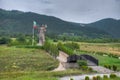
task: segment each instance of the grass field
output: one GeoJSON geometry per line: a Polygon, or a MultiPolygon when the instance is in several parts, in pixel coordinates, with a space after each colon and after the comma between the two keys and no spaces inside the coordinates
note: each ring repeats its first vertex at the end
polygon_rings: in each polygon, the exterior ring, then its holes
{"type": "Polygon", "coordinates": [[[34,49],[18,48],[12,47],[0,46],[0,72],[4,72],[7,71],[5,72],[22,71],[39,71],[44,70],[42,71],[46,70],[44,71],[48,70],[51,70],[58,66],[58,62],[59,61],[55,60],[44,51],[42,50],[34,49]]]}
{"type": "Polygon", "coordinates": [[[72,70],[60,71],[55,72],[51,71],[41,71],[27,72],[19,72],[21,71],[17,72],[4,72],[0,73],[0,80],[58,80],[58,78],[64,76],[68,76],[82,74],[88,73],[88,72],[76,69],[70,69],[72,70]]]}
{"type": "Polygon", "coordinates": [[[78,69],[74,69],[63,71],[55,72],[51,71],[58,66],[59,62],[51,57],[49,54],[44,51],[40,49],[21,48],[12,47],[8,47],[3,45],[4,46],[0,46],[0,80],[58,80],[58,77],[62,76],[71,75],[82,74],[89,73],[89,71],[87,72],[88,71],[83,71],[78,69]]]}
{"type": "Polygon", "coordinates": [[[88,54],[93,56],[99,60],[99,65],[103,65],[101,66],[108,65],[112,65],[110,66],[115,65],[119,68],[117,69],[120,70],[120,59],[112,57],[105,55],[107,56],[101,55],[100,54],[100,53],[103,54],[101,53],[111,54],[115,54],[119,56],[120,56],[120,43],[79,43],[80,45],[80,50],[78,54],[88,54]],[[97,54],[98,52],[99,54],[97,54]]]}
{"type": "Polygon", "coordinates": [[[99,55],[98,54],[88,53],[83,52],[81,53],[81,52],[77,54],[88,54],[92,56],[93,56],[99,60],[99,65],[103,66],[106,65],[112,65],[110,66],[115,65],[117,66],[119,71],[120,71],[120,59],[112,57],[99,55]]]}
{"type": "MultiPolygon", "coordinates": [[[[81,74],[90,73],[88,72],[76,69],[73,69],[65,71],[53,72],[52,70],[58,66],[58,61],[52,58],[49,54],[44,51],[40,49],[23,48],[9,47],[8,47],[4,45],[0,46],[0,80],[58,80],[59,77],[69,75],[69,76],[72,75],[81,74]]],[[[116,54],[116,53],[112,53],[116,51],[117,53],[118,55],[120,47],[119,44],[115,44],[111,43],[107,44],[95,43],[78,43],[80,44],[80,48],[83,52],[80,51],[78,54],[82,54],[86,52],[83,51],[89,51],[91,52],[87,54],[89,54],[96,57],[98,60],[99,58],[99,64],[103,66],[104,65],[110,64],[111,65],[117,65],[119,70],[120,70],[120,59],[115,58],[107,56],[104,56],[100,55],[94,53],[96,52],[103,52],[108,53],[109,50],[107,49],[112,49],[109,51],[113,51],[112,50],[114,51],[112,52],[109,53],[116,54]]],[[[120,79],[116,79],[114,80],[118,80],[120,79]]]]}
{"type": "Polygon", "coordinates": [[[120,55],[120,43],[79,43],[80,45],[80,50],[88,51],[97,52],[101,52],[108,53],[109,55],[109,53],[113,54],[120,55]]]}

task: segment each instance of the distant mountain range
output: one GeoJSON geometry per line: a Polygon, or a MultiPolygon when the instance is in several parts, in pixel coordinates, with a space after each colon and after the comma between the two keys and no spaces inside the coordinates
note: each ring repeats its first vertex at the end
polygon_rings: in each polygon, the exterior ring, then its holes
{"type": "Polygon", "coordinates": [[[55,35],[66,33],[73,33],[77,36],[92,38],[101,38],[105,37],[120,38],[120,20],[109,19],[108,17],[108,19],[104,19],[90,24],[86,24],[70,22],[64,21],[58,18],[51,16],[41,15],[36,13],[28,12],[23,12],[15,10],[9,11],[5,11],[7,10],[0,9],[0,35],[8,35],[6,34],[10,35],[22,33],[27,34],[32,34],[32,29],[33,21],[36,21],[39,25],[46,24],[48,25],[47,30],[47,34],[57,34],[55,35]]]}

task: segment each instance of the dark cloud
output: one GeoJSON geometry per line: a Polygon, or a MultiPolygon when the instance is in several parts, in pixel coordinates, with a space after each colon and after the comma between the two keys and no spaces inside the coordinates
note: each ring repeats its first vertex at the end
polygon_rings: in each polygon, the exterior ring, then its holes
{"type": "Polygon", "coordinates": [[[10,1],[6,0],[0,0],[0,7],[6,9],[15,9],[25,11],[30,11],[42,14],[44,14],[58,17],[64,20],[78,22],[84,22],[82,23],[92,22],[100,19],[107,18],[113,18],[120,19],[120,0],[8,0],[10,1]]]}

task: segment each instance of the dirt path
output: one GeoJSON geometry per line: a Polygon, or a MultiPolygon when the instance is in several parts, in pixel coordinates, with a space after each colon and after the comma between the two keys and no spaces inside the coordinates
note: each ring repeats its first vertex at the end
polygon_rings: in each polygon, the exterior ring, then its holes
{"type": "Polygon", "coordinates": [[[61,51],[60,50],[59,55],[57,58],[59,61],[59,66],[55,69],[52,71],[62,71],[67,69],[63,66],[63,64],[61,63],[67,62],[66,57],[68,57],[68,55],[61,51]]]}
{"type": "Polygon", "coordinates": [[[60,62],[58,67],[52,71],[61,71],[66,70],[62,64],[61,62],[60,62]]]}

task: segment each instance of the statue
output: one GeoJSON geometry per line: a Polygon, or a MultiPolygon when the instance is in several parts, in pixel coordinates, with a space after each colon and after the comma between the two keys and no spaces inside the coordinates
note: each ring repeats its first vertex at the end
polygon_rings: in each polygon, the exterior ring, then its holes
{"type": "Polygon", "coordinates": [[[39,30],[39,41],[38,45],[43,46],[45,41],[45,34],[47,26],[48,25],[42,25],[39,30]]]}

